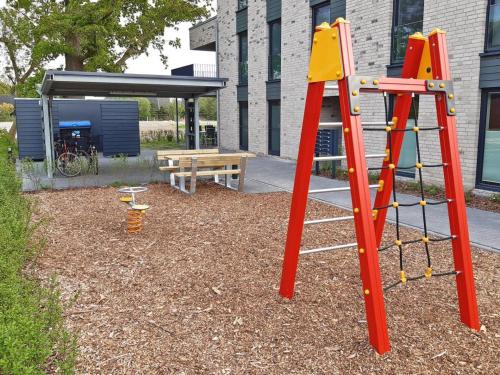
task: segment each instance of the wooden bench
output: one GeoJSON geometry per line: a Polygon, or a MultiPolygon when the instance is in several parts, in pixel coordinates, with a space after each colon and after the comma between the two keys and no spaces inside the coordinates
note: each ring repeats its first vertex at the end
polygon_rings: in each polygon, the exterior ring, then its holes
{"type": "MultiPolygon", "coordinates": [[[[174,161],[180,157],[184,156],[205,155],[210,154],[210,155],[219,154],[219,149],[209,149],[189,150],[183,149],[181,150],[158,150],[156,154],[156,160],[159,162],[167,161],[167,166],[163,165],[159,165],[159,170],[163,172],[174,172],[179,170],[179,166],[174,165],[174,161]]],[[[170,184],[175,185],[174,178],[171,173],[170,178],[170,184]]]]}
{"type": "Polygon", "coordinates": [[[174,188],[175,186],[175,177],[180,178],[180,190],[187,193],[193,194],[196,190],[197,176],[213,176],[216,183],[219,183],[218,179],[219,175],[225,176],[225,186],[231,189],[231,176],[238,175],[238,191],[242,192],[244,188],[244,183],[246,168],[247,157],[255,157],[255,155],[247,153],[233,153],[231,154],[197,155],[193,156],[182,156],[178,158],[178,162],[179,172],[172,172],[171,174],[174,178],[174,188]],[[190,178],[190,188],[189,193],[185,187],[185,178],[190,178]],[[212,168],[208,170],[199,170],[199,168],[212,168]],[[185,169],[190,169],[190,171],[185,171],[185,169]]]}

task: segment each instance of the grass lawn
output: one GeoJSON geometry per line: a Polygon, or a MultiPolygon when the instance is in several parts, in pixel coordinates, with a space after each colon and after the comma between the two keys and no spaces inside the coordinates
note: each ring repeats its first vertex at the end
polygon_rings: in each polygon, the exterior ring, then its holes
{"type": "Polygon", "coordinates": [[[182,149],[186,146],[184,142],[177,143],[174,139],[174,141],[169,141],[165,139],[159,139],[157,140],[141,141],[141,148],[148,149],[157,150],[178,149],[182,149]]]}

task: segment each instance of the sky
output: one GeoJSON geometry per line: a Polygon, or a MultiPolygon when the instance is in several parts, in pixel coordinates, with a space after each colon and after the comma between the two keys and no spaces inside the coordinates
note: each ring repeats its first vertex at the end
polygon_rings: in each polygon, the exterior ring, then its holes
{"type": "MultiPolygon", "coordinates": [[[[193,51],[189,50],[189,29],[192,23],[182,23],[178,25],[178,31],[173,29],[166,29],[166,35],[168,39],[173,39],[179,37],[181,41],[181,48],[174,48],[166,45],[164,49],[167,53],[168,57],[168,69],[165,68],[161,61],[158,53],[153,50],[150,50],[149,56],[143,55],[135,59],[129,59],[128,64],[127,73],[162,74],[169,74],[171,69],[195,63],[202,64],[215,64],[215,52],[193,51]]],[[[63,65],[64,61],[61,57],[48,66],[50,68],[57,68],[63,65]]],[[[0,0],[0,7],[4,6],[6,2],[5,0],[0,0]]]]}

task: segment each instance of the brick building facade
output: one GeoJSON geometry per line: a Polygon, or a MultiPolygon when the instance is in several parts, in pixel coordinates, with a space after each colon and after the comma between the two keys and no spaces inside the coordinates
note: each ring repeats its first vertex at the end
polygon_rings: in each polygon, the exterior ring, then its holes
{"type": "MultiPolygon", "coordinates": [[[[467,1],[403,0],[248,0],[218,0],[217,17],[191,29],[191,44],[193,49],[205,49],[212,42],[217,52],[218,75],[229,79],[227,88],[219,93],[219,123],[221,148],[235,150],[240,149],[294,159],[297,155],[307,84],[306,80],[312,35],[313,25],[343,17],[351,22],[357,73],[376,76],[399,76],[407,36],[418,30],[426,34],[436,27],[446,30],[456,97],[458,135],[465,187],[500,191],[500,109],[500,46],[500,0],[467,1]],[[207,37],[208,31],[215,35],[215,41],[207,37]]],[[[382,96],[370,95],[362,98],[363,116],[373,121],[384,121],[384,102],[382,96]]],[[[422,135],[424,162],[440,163],[438,135],[425,131],[422,135]]],[[[337,89],[328,89],[322,116],[324,121],[340,121],[337,89]]],[[[432,97],[420,97],[418,103],[418,119],[420,124],[436,124],[435,107],[432,97]]],[[[385,135],[366,137],[367,153],[379,153],[384,148],[385,135]]],[[[402,163],[412,163],[415,157],[414,145],[407,136],[402,163]]],[[[428,169],[425,182],[441,184],[443,177],[441,169],[428,169]]],[[[405,176],[412,178],[411,170],[405,176]]]]}

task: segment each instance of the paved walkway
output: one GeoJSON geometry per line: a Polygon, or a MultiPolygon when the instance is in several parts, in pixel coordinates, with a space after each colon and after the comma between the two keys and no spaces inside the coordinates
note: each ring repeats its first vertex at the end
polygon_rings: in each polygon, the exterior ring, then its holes
{"type": "MultiPolygon", "coordinates": [[[[258,157],[249,161],[246,183],[246,191],[251,193],[281,191],[292,191],[295,171],[295,162],[271,157],[258,157]]],[[[469,229],[471,242],[476,246],[487,249],[500,251],[500,214],[472,208],[468,208],[469,229]]],[[[434,234],[449,236],[449,224],[446,204],[426,207],[428,227],[434,234]]],[[[352,209],[350,192],[337,192],[312,195],[313,198],[347,209],[352,209]]],[[[420,206],[406,207],[400,211],[400,219],[402,224],[411,227],[422,229],[422,219],[420,206]]],[[[347,186],[346,182],[312,175],[310,189],[316,189],[347,186]]],[[[417,197],[399,193],[398,202],[415,202],[417,197]]],[[[394,210],[389,210],[388,219],[394,222],[395,218],[394,210]]],[[[372,199],[376,192],[372,191],[372,199]]]]}

